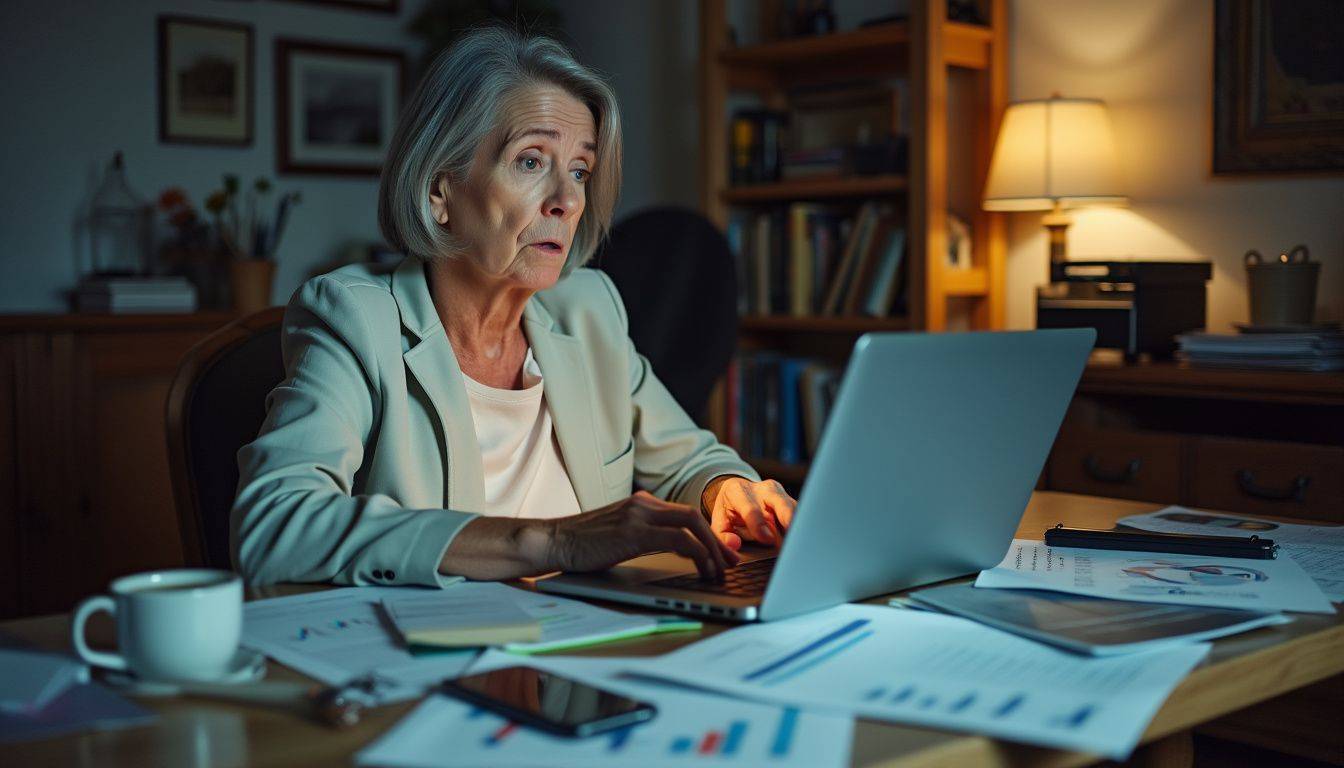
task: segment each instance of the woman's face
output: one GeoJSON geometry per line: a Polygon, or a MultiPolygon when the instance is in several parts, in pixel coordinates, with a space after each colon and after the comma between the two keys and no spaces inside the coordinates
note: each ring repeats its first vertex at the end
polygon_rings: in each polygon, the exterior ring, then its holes
{"type": "Polygon", "coordinates": [[[462,258],[481,273],[534,291],[545,289],[558,281],[585,206],[585,186],[596,158],[596,132],[592,114],[583,103],[557,86],[543,85],[524,88],[505,105],[502,125],[479,146],[467,179],[451,185],[444,176],[437,180],[430,199],[436,218],[467,244],[462,258]]]}

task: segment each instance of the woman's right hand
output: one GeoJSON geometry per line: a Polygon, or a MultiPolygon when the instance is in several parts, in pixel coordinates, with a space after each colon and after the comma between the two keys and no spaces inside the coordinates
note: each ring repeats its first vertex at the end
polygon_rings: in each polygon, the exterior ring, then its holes
{"type": "Polygon", "coordinates": [[[573,516],[552,520],[547,560],[554,570],[573,571],[594,571],[608,568],[633,557],[660,551],[670,551],[693,560],[701,577],[712,580],[722,580],[725,567],[738,564],[740,557],[715,535],[703,514],[690,506],[664,501],[644,491],[640,491],[626,499],[608,506],[573,516]]]}

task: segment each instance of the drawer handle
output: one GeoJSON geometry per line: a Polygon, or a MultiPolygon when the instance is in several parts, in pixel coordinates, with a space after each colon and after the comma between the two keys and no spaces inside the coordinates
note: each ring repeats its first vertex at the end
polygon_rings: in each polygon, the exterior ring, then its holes
{"type": "Polygon", "coordinates": [[[1305,491],[1311,481],[1309,476],[1300,475],[1295,478],[1290,489],[1272,489],[1263,487],[1257,484],[1253,474],[1248,470],[1243,469],[1236,472],[1236,478],[1241,489],[1245,494],[1254,498],[1273,501],[1286,501],[1305,502],[1305,491]]]}
{"type": "Polygon", "coordinates": [[[1115,472],[1108,472],[1102,469],[1099,461],[1095,454],[1090,454],[1084,458],[1084,468],[1089,476],[1097,482],[1116,484],[1129,484],[1135,481],[1141,465],[1141,458],[1131,459],[1124,468],[1115,472]]]}

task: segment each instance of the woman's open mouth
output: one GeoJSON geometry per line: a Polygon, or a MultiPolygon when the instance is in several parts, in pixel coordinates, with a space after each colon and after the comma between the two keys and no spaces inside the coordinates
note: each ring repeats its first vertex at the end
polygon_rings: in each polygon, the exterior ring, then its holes
{"type": "Polygon", "coordinates": [[[535,247],[545,252],[553,254],[558,254],[563,253],[563,247],[558,241],[550,240],[545,241],[539,241],[532,244],[535,247]]]}

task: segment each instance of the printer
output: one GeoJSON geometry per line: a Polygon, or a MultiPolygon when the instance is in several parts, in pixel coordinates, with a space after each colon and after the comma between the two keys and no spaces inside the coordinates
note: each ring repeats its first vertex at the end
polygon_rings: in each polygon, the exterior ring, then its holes
{"type": "Polygon", "coordinates": [[[1170,358],[1176,349],[1175,335],[1206,327],[1207,282],[1211,277],[1211,263],[1198,261],[1155,261],[1118,260],[1114,261],[1056,261],[1051,263],[1051,282],[1037,290],[1037,328],[1091,327],[1097,331],[1096,347],[1120,349],[1130,362],[1144,352],[1155,358],[1170,358]]]}

